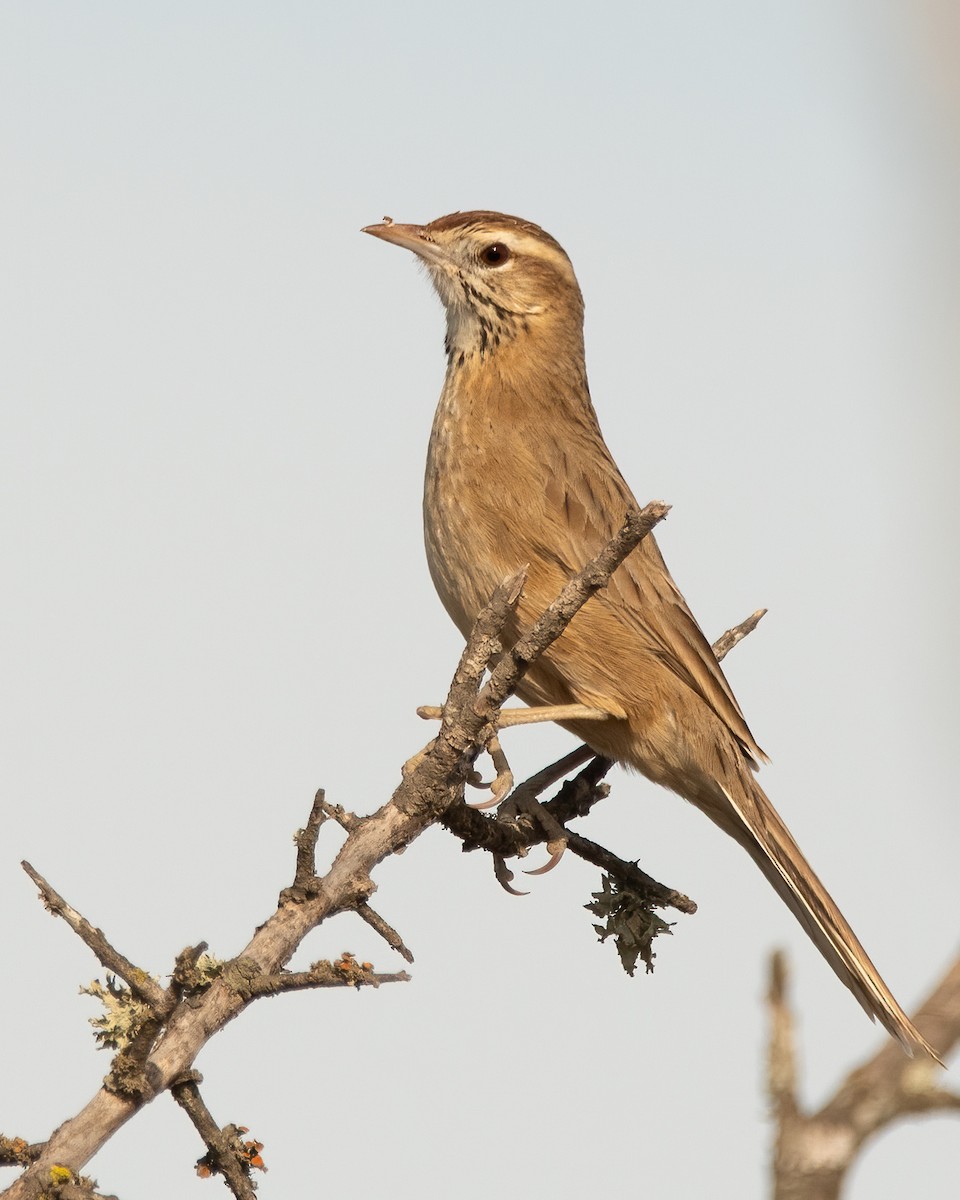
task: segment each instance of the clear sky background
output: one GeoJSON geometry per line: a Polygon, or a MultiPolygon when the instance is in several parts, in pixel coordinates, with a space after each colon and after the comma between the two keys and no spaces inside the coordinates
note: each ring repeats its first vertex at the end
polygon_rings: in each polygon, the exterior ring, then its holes
{"type": "MultiPolygon", "coordinates": [[[[97,1008],[76,989],[102,971],[74,935],[45,915],[18,863],[26,857],[127,955],[162,976],[181,947],[204,938],[224,958],[238,952],[293,874],[292,832],[306,819],[314,789],[361,813],[381,804],[430,732],[413,710],[442,699],[461,644],[432,591],[422,552],[419,510],[423,455],[443,372],[441,309],[410,257],[357,232],[384,215],[419,223],[458,208],[497,208],[542,223],[569,251],[585,293],[591,390],[609,443],[639,498],[674,504],[659,537],[670,568],[710,638],[763,604],[771,614],[726,665],[752,729],[773,760],[762,781],[904,1005],[918,1003],[958,950],[958,501],[960,94],[955,7],[927,0],[554,4],[86,3],[11,0],[0,9],[2,534],[3,1057],[0,1130],[38,1140],[91,1097],[108,1065],[85,1024],[97,1008]]],[[[378,872],[376,904],[417,955],[410,985],[259,1002],[216,1039],[197,1061],[216,1120],[244,1123],[266,1146],[261,1195],[551,1196],[765,1197],[769,1133],[762,1087],[766,956],[779,944],[792,956],[807,1099],[817,1104],[881,1039],[743,853],[679,799],[621,772],[586,831],[701,903],[660,945],[655,975],[627,979],[584,910],[598,873],[570,860],[514,900],[496,886],[489,862],[434,829],[378,872]]],[[[202,1146],[175,1104],[163,1096],[113,1140],[91,1166],[104,1189],[144,1200],[221,1194],[191,1173],[202,1146]]],[[[851,1200],[956,1196],[958,1124],[939,1118],[899,1128],[862,1157],[851,1200]]],[[[297,964],[351,950],[387,971],[400,965],[364,925],[346,916],[311,935],[297,964]]],[[[561,730],[508,734],[515,770],[532,771],[573,744],[561,730]]]]}

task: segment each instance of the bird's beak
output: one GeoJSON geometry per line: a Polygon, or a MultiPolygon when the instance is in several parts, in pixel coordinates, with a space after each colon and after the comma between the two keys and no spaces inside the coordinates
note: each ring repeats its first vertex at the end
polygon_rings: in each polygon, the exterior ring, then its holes
{"type": "Polygon", "coordinates": [[[412,224],[398,224],[386,218],[382,223],[364,227],[361,231],[412,251],[428,264],[439,264],[445,262],[447,257],[443,250],[432,241],[426,231],[426,227],[412,224]]]}

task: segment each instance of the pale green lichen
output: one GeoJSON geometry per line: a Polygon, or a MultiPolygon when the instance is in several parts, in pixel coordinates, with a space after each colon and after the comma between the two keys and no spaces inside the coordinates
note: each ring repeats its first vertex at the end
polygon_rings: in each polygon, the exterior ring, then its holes
{"type": "Polygon", "coordinates": [[[148,1005],[137,999],[129,989],[117,983],[116,978],[108,974],[106,986],[98,980],[93,980],[89,986],[80,988],[81,994],[89,995],[100,1001],[105,1011],[102,1016],[90,1018],[90,1024],[95,1028],[95,1036],[100,1048],[119,1050],[126,1049],[138,1034],[144,1022],[153,1015],[148,1005]]]}
{"type": "Polygon", "coordinates": [[[205,953],[200,955],[196,962],[194,969],[200,980],[200,986],[208,986],[216,979],[222,975],[226,960],[220,960],[209,954],[205,953]]]}

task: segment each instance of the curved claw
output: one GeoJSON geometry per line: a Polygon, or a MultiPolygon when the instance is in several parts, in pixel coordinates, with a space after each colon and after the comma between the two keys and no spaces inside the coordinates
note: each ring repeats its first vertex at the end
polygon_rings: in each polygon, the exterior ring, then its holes
{"type": "Polygon", "coordinates": [[[497,773],[493,781],[488,784],[484,783],[478,774],[474,771],[468,782],[477,787],[490,787],[492,796],[489,800],[474,804],[468,804],[468,807],[480,810],[496,807],[512,789],[514,782],[514,777],[496,735],[490,739],[487,748],[497,773]]]}
{"type": "MultiPolygon", "coordinates": [[[[469,787],[479,787],[481,792],[485,792],[488,787],[492,787],[498,781],[495,779],[488,784],[485,780],[480,778],[480,773],[473,769],[467,777],[466,782],[469,787]]],[[[466,804],[468,809],[492,809],[494,804],[499,804],[499,798],[494,796],[492,800],[482,800],[477,804],[470,804],[468,800],[464,800],[463,804],[466,804]]]]}
{"type": "Polygon", "coordinates": [[[491,791],[496,803],[500,803],[513,787],[514,777],[511,770],[508,767],[505,771],[500,771],[491,785],[491,791]]]}
{"type": "Polygon", "coordinates": [[[498,803],[506,796],[512,788],[514,783],[514,776],[499,741],[498,736],[494,735],[486,746],[497,774],[491,788],[492,794],[498,803]]]}
{"type": "Polygon", "coordinates": [[[557,866],[563,856],[567,846],[566,839],[558,839],[557,841],[548,843],[547,848],[551,855],[550,859],[542,866],[538,868],[524,871],[524,875],[535,876],[546,874],[557,866]]]}
{"type": "Polygon", "coordinates": [[[477,782],[472,785],[479,787],[489,787],[491,791],[491,798],[482,802],[472,803],[467,802],[468,807],[478,810],[484,810],[497,807],[513,787],[513,774],[509,769],[501,773],[490,783],[477,782]]]}
{"type": "Polygon", "coordinates": [[[506,865],[505,859],[500,855],[493,855],[495,875],[498,882],[505,891],[514,896],[520,897],[530,894],[527,892],[519,891],[511,886],[511,882],[514,878],[514,874],[506,865]]]}
{"type": "Polygon", "coordinates": [[[502,797],[495,794],[492,798],[482,801],[474,803],[466,802],[466,806],[472,809],[480,811],[490,809],[496,807],[501,801],[502,797]]]}

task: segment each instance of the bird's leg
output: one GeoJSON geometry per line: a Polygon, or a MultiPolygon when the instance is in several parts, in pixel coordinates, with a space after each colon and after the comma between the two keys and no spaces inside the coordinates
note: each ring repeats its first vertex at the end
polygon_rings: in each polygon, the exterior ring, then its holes
{"type": "Polygon", "coordinates": [[[504,728],[536,723],[593,720],[609,720],[613,714],[597,707],[581,704],[562,705],[502,709],[498,721],[498,728],[504,728]]]}
{"type": "MultiPolygon", "coordinates": [[[[566,847],[566,840],[563,828],[543,807],[536,798],[540,793],[594,755],[587,746],[582,747],[530,778],[516,790],[504,815],[512,816],[523,812],[535,818],[550,838],[547,844],[551,857],[546,865],[526,874],[542,874],[552,869],[559,861],[566,847]]],[[[579,704],[501,709],[496,722],[497,729],[548,721],[593,720],[609,720],[614,715],[597,707],[579,704]]],[[[477,772],[472,772],[467,781],[471,786],[491,790],[491,799],[468,806],[480,810],[492,809],[502,802],[513,786],[513,774],[496,732],[485,746],[496,771],[495,779],[485,782],[477,772]]],[[[436,706],[420,706],[416,712],[423,720],[442,720],[443,710],[436,706]]],[[[405,763],[404,772],[416,764],[426,751],[405,763]]]]}
{"type": "Polygon", "coordinates": [[[528,795],[537,796],[573,771],[596,757],[596,752],[586,745],[581,745],[554,763],[551,764],[517,786],[515,795],[520,796],[528,795]]]}
{"type": "MultiPolygon", "coordinates": [[[[550,721],[591,720],[611,719],[610,713],[596,707],[579,704],[501,709],[496,722],[497,729],[550,721]]],[[[469,806],[481,810],[496,807],[510,791],[514,778],[498,738],[495,733],[485,747],[492,760],[496,773],[493,781],[485,782],[476,771],[466,780],[470,785],[480,789],[491,789],[490,800],[469,806]]],[[[562,771],[556,778],[549,778],[540,783],[540,775],[534,777],[523,786],[534,804],[537,793],[564,775],[562,771]]],[[[444,713],[439,706],[422,706],[417,709],[417,715],[426,720],[441,720],[444,713]]],[[[415,767],[426,750],[404,765],[404,774],[415,767]]],[[[562,848],[557,852],[551,851],[554,856],[550,864],[540,871],[551,869],[563,852],[562,848]]]]}
{"type": "MultiPolygon", "coordinates": [[[[501,709],[497,722],[499,729],[535,723],[610,719],[613,714],[605,710],[593,706],[578,704],[509,708],[501,709]]],[[[438,720],[442,718],[442,708],[434,706],[422,706],[417,709],[417,714],[424,720],[438,720]]]]}

